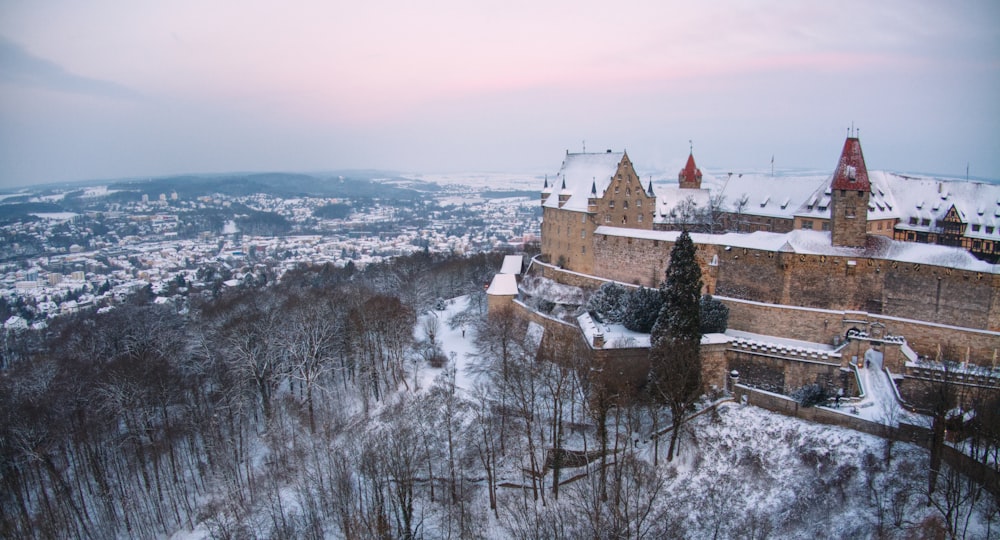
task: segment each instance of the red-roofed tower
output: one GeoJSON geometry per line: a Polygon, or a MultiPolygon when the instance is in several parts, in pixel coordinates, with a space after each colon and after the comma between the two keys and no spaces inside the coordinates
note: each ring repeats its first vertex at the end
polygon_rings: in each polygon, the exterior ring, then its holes
{"type": "Polygon", "coordinates": [[[867,224],[868,206],[871,187],[859,139],[850,135],[845,142],[843,150],[831,181],[831,220],[832,242],[833,246],[864,247],[867,239],[867,224]]]}
{"type": "Polygon", "coordinates": [[[696,166],[692,151],[689,155],[686,165],[679,173],[678,178],[680,188],[685,189],[701,189],[702,173],[696,166]]]}

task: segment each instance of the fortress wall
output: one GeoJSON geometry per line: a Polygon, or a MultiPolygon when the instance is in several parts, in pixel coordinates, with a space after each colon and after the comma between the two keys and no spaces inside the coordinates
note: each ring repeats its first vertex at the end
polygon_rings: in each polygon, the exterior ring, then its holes
{"type": "MultiPolygon", "coordinates": [[[[920,355],[936,358],[939,343],[945,358],[964,361],[967,354],[970,361],[980,365],[991,365],[996,350],[1000,349],[1000,336],[998,332],[942,325],[861,312],[799,308],[793,306],[767,305],[718,296],[730,309],[729,328],[768,335],[779,335],[786,338],[817,342],[832,343],[839,338],[842,342],[847,331],[854,328],[871,333],[871,325],[876,322],[884,325],[884,335],[897,335],[905,337],[909,346],[920,355]]],[[[845,351],[845,355],[855,354],[861,356],[864,351],[849,352],[845,351]]]]}
{"type": "Polygon", "coordinates": [[[552,264],[535,261],[531,265],[530,272],[563,284],[582,288],[595,290],[605,283],[605,280],[585,274],[575,273],[561,269],[552,264]]]}
{"type": "Polygon", "coordinates": [[[996,323],[1000,315],[997,296],[1000,296],[1000,275],[988,274],[910,263],[882,261],[884,281],[883,313],[894,316],[973,328],[1000,330],[996,323]]]}
{"type": "MultiPolygon", "coordinates": [[[[593,241],[594,265],[594,274],[615,281],[649,287],[659,287],[664,280],[673,242],[595,234],[593,241]]],[[[714,274],[711,270],[710,263],[717,252],[717,246],[707,245],[696,245],[697,251],[696,257],[702,270],[702,279],[708,292],[715,294],[715,285],[714,274]]]]}
{"type": "MultiPolygon", "coordinates": [[[[871,258],[799,254],[713,245],[698,245],[698,259],[708,293],[753,301],[824,309],[860,311],[953,326],[1000,331],[1000,275],[871,258]]],[[[662,281],[672,242],[607,235],[595,235],[593,239],[594,275],[623,282],[655,286],[662,281]]]]}
{"type": "Polygon", "coordinates": [[[665,271],[672,243],[668,242],[604,235],[594,235],[594,274],[625,283],[650,287],[658,286],[665,276],[665,271]]]}
{"type": "Polygon", "coordinates": [[[770,303],[781,302],[786,286],[785,278],[780,261],[781,254],[743,248],[727,248],[723,246],[717,252],[717,258],[715,294],[770,303]]]}

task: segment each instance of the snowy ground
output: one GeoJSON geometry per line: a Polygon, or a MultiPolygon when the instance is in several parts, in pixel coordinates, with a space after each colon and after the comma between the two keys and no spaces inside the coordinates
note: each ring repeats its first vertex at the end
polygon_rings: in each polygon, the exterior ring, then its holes
{"type": "MultiPolygon", "coordinates": [[[[475,329],[472,324],[462,325],[451,328],[451,323],[455,315],[469,309],[469,296],[461,296],[447,301],[445,311],[430,311],[422,315],[414,331],[414,335],[417,340],[425,340],[423,320],[429,317],[437,318],[440,323],[437,338],[439,344],[450,361],[454,363],[456,370],[456,386],[467,393],[472,390],[476,382],[475,378],[470,372],[470,365],[476,361],[475,334],[475,329]]],[[[418,387],[422,389],[430,388],[435,378],[441,373],[441,369],[437,369],[422,365],[417,373],[418,387]]]]}

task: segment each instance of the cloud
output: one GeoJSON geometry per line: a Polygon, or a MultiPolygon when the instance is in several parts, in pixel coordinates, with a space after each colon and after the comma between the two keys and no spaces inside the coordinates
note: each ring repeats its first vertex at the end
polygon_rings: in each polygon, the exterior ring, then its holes
{"type": "Polygon", "coordinates": [[[24,87],[46,89],[60,92],[108,98],[133,100],[142,97],[139,93],[125,86],[112,81],[107,81],[75,74],[52,61],[36,56],[17,44],[0,35],[0,82],[24,87]]]}

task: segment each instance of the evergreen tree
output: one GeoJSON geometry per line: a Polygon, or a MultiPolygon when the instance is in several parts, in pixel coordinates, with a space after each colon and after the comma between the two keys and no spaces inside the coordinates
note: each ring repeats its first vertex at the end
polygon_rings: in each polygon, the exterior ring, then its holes
{"type": "Polygon", "coordinates": [[[591,296],[587,303],[587,307],[588,311],[595,312],[601,317],[603,321],[610,323],[622,323],[625,313],[626,298],[630,292],[623,285],[613,282],[606,282],[591,296]]]}
{"type": "Polygon", "coordinates": [[[672,426],[671,439],[667,457],[668,461],[672,460],[685,412],[699,396],[702,388],[700,348],[701,333],[700,312],[700,301],[702,285],[700,268],[695,258],[696,249],[688,233],[683,231],[671,251],[670,260],[662,293],[664,304],[651,331],[650,366],[650,386],[653,399],[665,404],[670,408],[672,426]]]}
{"type": "Polygon", "coordinates": [[[701,330],[701,334],[714,333],[722,333],[727,329],[728,325],[729,308],[723,303],[707,294],[702,296],[700,304],[701,330]]]}
{"type": "Polygon", "coordinates": [[[641,287],[641,288],[631,290],[625,300],[624,315],[622,322],[625,327],[630,330],[643,333],[650,333],[664,304],[662,292],[657,289],[641,287]]]}

